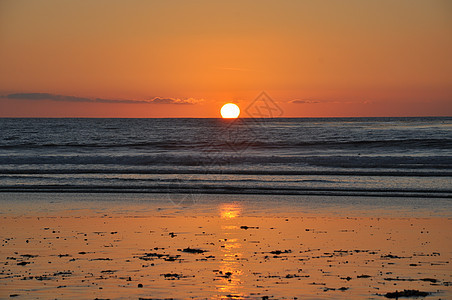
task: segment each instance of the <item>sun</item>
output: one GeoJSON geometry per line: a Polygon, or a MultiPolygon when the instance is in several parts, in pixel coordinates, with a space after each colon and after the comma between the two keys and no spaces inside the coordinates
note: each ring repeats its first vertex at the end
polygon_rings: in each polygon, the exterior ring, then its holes
{"type": "Polygon", "coordinates": [[[228,103],[223,105],[220,112],[223,119],[224,118],[231,119],[236,118],[239,116],[240,112],[240,108],[235,104],[231,103],[228,103]]]}

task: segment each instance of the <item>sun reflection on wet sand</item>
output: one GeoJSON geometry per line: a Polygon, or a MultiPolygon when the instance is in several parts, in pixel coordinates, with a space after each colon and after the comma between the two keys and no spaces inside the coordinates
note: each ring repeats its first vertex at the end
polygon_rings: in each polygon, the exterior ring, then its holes
{"type": "Polygon", "coordinates": [[[243,259],[242,246],[238,238],[236,238],[238,228],[237,224],[242,211],[242,205],[235,203],[228,203],[226,204],[221,204],[219,208],[220,212],[221,233],[224,238],[221,241],[220,248],[219,250],[222,255],[218,273],[216,287],[218,292],[217,299],[222,299],[226,297],[240,298],[244,296],[242,292],[243,288],[243,273],[241,260],[243,259]]]}
{"type": "Polygon", "coordinates": [[[240,215],[242,211],[242,205],[237,203],[226,203],[220,205],[220,215],[221,219],[233,219],[239,216],[241,216],[240,215]]]}

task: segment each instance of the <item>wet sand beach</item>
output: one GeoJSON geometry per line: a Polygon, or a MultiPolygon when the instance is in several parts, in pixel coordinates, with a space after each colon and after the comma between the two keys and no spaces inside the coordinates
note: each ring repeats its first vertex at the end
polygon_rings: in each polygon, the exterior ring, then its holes
{"type": "Polygon", "coordinates": [[[51,201],[35,203],[24,210],[17,201],[16,207],[3,205],[0,221],[1,243],[0,298],[43,298],[125,299],[130,298],[157,299],[363,299],[379,299],[394,298],[399,295],[430,295],[434,299],[447,299],[452,297],[451,279],[452,217],[398,216],[393,212],[378,212],[379,216],[344,210],[335,215],[288,207],[269,213],[246,201],[232,201],[223,195],[222,201],[215,201],[205,207],[200,203],[185,207],[163,202],[126,203],[108,206],[105,202],[96,202],[90,207],[72,202],[51,201]]]}

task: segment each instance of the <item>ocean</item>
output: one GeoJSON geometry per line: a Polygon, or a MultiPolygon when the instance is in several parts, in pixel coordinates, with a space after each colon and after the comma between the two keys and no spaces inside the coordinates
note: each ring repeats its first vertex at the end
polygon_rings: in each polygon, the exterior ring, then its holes
{"type": "Polygon", "coordinates": [[[42,118],[37,119],[11,118],[0,119],[0,192],[152,193],[197,195],[214,194],[289,195],[316,195],[341,196],[452,198],[452,117],[411,117],[407,118],[330,118],[214,119],[181,118],[173,119],[112,119],[42,118]]]}

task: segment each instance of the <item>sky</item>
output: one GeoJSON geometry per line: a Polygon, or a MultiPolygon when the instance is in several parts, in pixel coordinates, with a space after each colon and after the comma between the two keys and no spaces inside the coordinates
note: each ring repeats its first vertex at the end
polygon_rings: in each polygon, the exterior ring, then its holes
{"type": "Polygon", "coordinates": [[[278,117],[452,116],[452,1],[445,0],[313,1],[233,1],[182,1],[100,0],[94,1],[62,0],[0,0],[0,117],[218,117],[223,103],[232,102],[241,106],[243,117],[263,91],[278,109],[278,117]]]}

